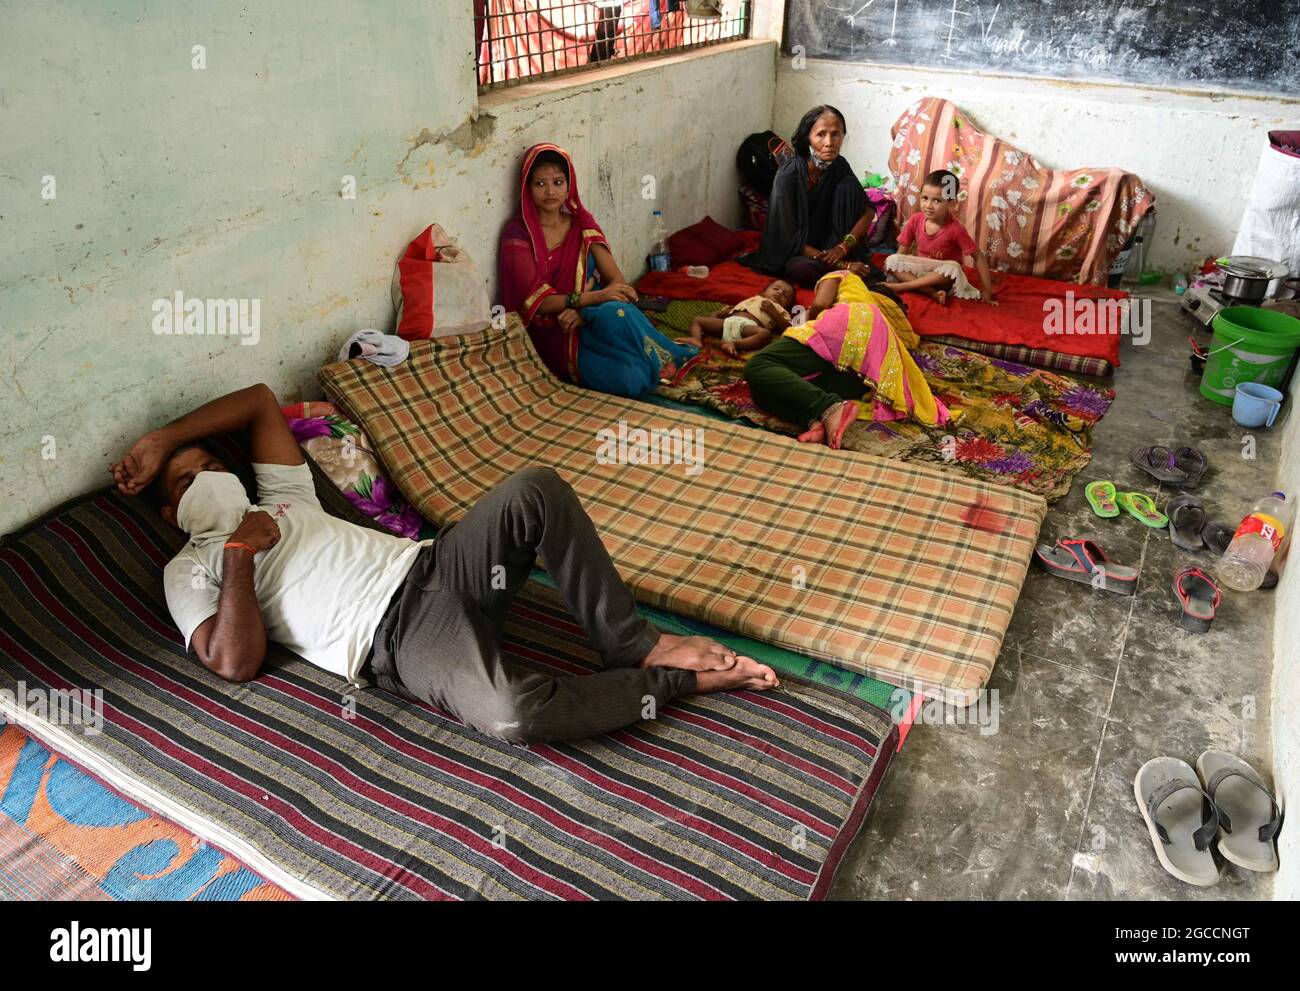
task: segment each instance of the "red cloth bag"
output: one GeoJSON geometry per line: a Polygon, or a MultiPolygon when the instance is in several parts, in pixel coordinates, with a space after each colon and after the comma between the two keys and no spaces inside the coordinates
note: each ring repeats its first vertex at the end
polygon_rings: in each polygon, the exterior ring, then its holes
{"type": "Polygon", "coordinates": [[[392,287],[393,302],[397,312],[397,334],[408,341],[479,331],[488,324],[489,308],[485,284],[472,260],[438,224],[432,224],[411,241],[396,264],[392,287]]]}

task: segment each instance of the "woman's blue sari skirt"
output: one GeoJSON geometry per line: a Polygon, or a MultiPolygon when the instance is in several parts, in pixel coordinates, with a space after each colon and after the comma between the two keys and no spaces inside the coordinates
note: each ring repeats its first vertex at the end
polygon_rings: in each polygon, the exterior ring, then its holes
{"type": "Polygon", "coordinates": [[[582,384],[590,389],[631,398],[639,398],[658,386],[665,361],[671,361],[679,367],[699,351],[695,346],[677,344],[661,333],[634,303],[611,301],[582,309],[578,369],[582,384]]]}

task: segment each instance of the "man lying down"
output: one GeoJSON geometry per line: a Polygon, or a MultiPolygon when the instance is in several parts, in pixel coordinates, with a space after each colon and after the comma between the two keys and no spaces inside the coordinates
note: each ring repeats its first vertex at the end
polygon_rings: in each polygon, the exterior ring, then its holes
{"type": "Polygon", "coordinates": [[[763,690],[779,685],[773,670],[703,637],[684,637],[662,633],[642,618],[573,490],[550,468],[530,467],[503,481],[433,541],[416,542],[357,526],[326,514],[315,495],[312,476],[268,386],[256,385],[210,402],[142,438],[110,469],[121,492],[135,496],[153,486],[165,519],[190,534],[190,540],[164,570],[167,605],[187,644],[207,668],[233,683],[254,679],[263,665],[268,639],[281,643],[312,663],[351,680],[370,678],[384,689],[441,707],[484,734],[518,743],[576,740],[637,723],[650,696],[658,709],[680,695],[740,689],[763,690]],[[551,678],[503,658],[500,632],[511,600],[528,577],[539,552],[567,605],[599,650],[605,669],[597,674],[551,678]],[[245,429],[250,433],[258,502],[250,505],[241,481],[197,441],[214,434],[245,429]]]}

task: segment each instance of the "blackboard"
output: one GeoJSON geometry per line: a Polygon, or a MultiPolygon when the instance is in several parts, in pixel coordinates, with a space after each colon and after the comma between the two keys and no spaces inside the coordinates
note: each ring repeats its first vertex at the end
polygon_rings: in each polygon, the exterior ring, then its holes
{"type": "Polygon", "coordinates": [[[1300,97],[1300,0],[966,0],[787,0],[784,51],[805,57],[995,72],[1066,79],[1124,82],[1164,87],[1243,91],[1300,97]]]}

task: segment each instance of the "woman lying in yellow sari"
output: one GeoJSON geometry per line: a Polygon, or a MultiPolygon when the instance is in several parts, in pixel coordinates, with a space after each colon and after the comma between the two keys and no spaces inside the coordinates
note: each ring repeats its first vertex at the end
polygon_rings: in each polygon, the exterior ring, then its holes
{"type": "Polygon", "coordinates": [[[756,404],[774,416],[808,428],[798,439],[839,449],[845,429],[857,418],[880,420],[913,419],[925,425],[942,425],[949,420],[949,411],[933,394],[908,350],[920,342],[897,301],[866,286],[855,266],[852,270],[831,272],[819,280],[809,318],[803,325],[794,327],[747,362],[744,375],[756,404]]]}

